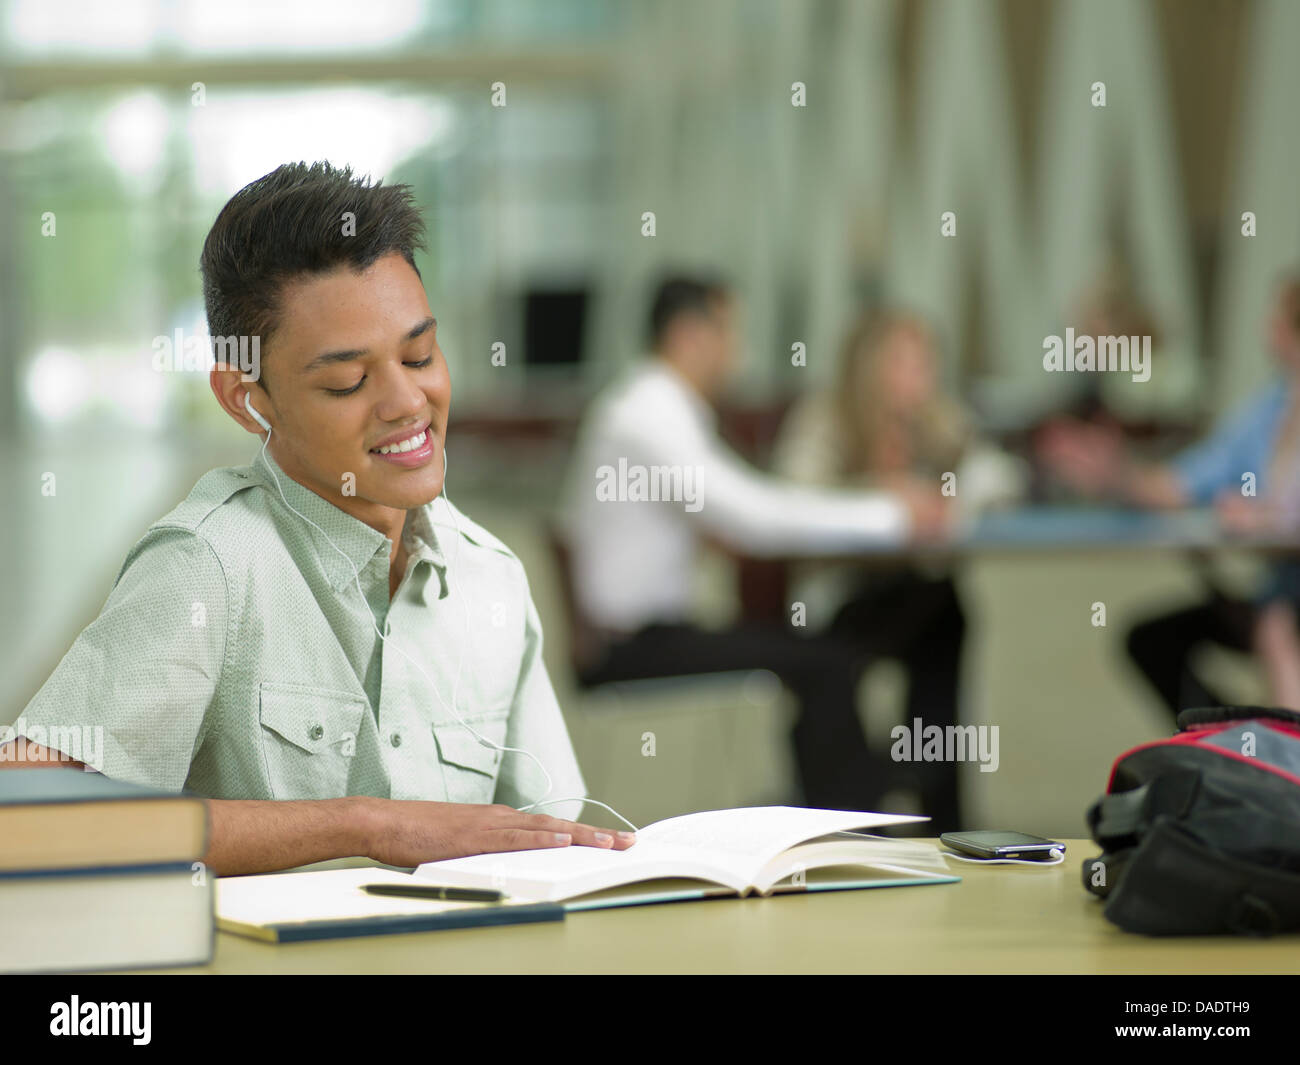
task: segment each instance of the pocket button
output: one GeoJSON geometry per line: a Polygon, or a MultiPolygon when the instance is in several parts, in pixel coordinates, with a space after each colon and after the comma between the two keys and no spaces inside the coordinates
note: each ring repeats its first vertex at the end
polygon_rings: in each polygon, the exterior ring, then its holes
{"type": "Polygon", "coordinates": [[[323,726],[318,723],[317,724],[313,724],[309,732],[309,736],[311,740],[316,741],[320,740],[324,734],[323,726]]]}

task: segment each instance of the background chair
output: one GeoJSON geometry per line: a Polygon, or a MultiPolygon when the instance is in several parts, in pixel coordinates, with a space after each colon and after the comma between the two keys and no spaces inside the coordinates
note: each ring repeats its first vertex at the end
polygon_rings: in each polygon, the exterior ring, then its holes
{"type": "Polygon", "coordinates": [[[566,622],[570,667],[577,684],[577,699],[570,707],[579,724],[578,742],[588,754],[582,765],[590,794],[598,796],[640,824],[692,810],[792,801],[782,782],[754,779],[747,767],[770,763],[770,759],[750,757],[767,739],[763,722],[784,721],[792,710],[779,679],[768,670],[745,670],[589,684],[582,679],[600,653],[600,635],[583,613],[575,595],[569,546],[561,530],[550,524],[546,535],[558,574],[566,622]],[[635,812],[619,805],[619,794],[640,794],[635,812]]]}

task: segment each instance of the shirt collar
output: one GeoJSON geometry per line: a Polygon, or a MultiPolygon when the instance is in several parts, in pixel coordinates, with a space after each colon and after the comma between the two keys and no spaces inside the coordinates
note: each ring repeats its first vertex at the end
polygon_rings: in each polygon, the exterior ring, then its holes
{"type": "Polygon", "coordinates": [[[652,355],[643,366],[643,372],[666,382],[678,393],[700,423],[712,428],[716,425],[717,415],[713,407],[682,375],[672,364],[660,356],[652,355]]]}
{"type": "Polygon", "coordinates": [[[432,512],[436,501],[408,510],[403,536],[407,544],[410,562],[425,559],[443,572],[446,568],[446,559],[442,544],[437,534],[432,512]]]}
{"type": "MultiPolygon", "coordinates": [[[[336,592],[352,581],[378,555],[383,558],[386,575],[393,544],[388,537],[294,480],[275,461],[266,447],[259,450],[252,467],[281,509],[286,503],[302,517],[293,519],[303,526],[308,543],[336,592]]],[[[408,510],[402,536],[409,552],[408,567],[426,559],[445,575],[445,557],[430,515],[430,504],[408,510]]]]}

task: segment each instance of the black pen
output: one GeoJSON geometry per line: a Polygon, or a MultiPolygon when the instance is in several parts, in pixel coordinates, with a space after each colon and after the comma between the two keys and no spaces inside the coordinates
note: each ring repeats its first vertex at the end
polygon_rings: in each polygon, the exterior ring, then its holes
{"type": "Polygon", "coordinates": [[[361,886],[368,894],[388,896],[456,901],[499,902],[505,897],[502,892],[494,890],[469,889],[419,884],[369,884],[361,886]]]}

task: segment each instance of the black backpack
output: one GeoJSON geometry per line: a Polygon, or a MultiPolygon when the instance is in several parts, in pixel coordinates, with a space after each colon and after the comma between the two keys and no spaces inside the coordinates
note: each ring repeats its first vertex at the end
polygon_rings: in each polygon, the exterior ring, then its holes
{"type": "Polygon", "coordinates": [[[1226,933],[1261,936],[1300,928],[1300,712],[1257,707],[1221,707],[1183,711],[1178,717],[1178,733],[1171,738],[1138,746],[1120,756],[1113,766],[1106,794],[1088,809],[1088,826],[1103,855],[1083,862],[1083,885],[1106,900],[1104,916],[1124,930],[1154,935],[1226,933]]]}

